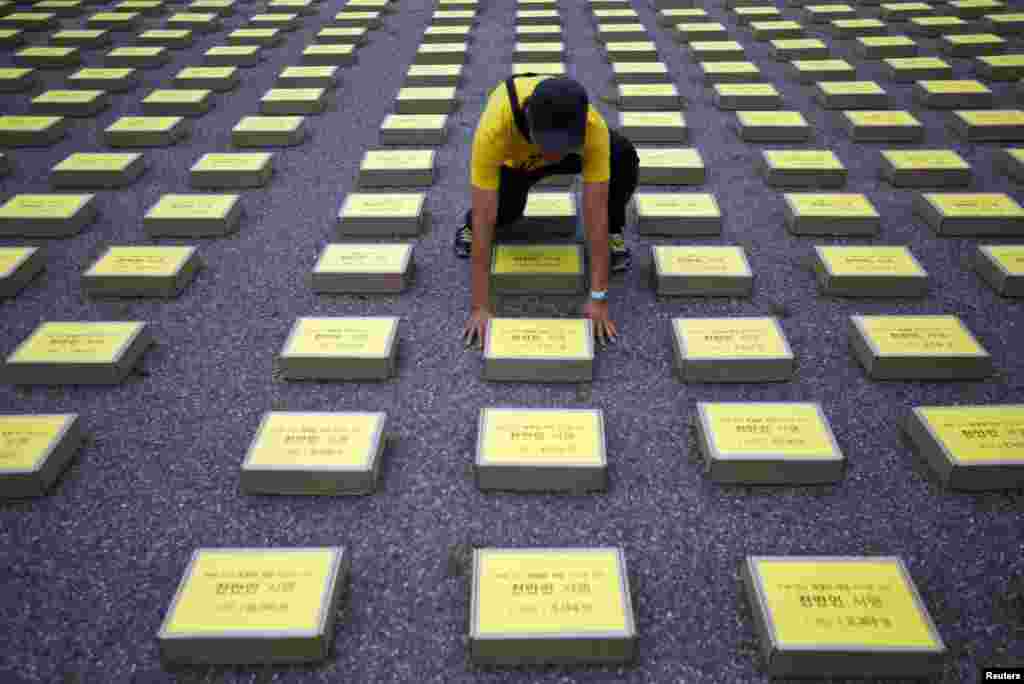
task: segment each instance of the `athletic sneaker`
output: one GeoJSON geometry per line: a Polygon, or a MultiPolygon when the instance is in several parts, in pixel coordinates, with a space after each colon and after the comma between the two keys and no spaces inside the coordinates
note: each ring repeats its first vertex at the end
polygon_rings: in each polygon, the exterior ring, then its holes
{"type": "Polygon", "coordinates": [[[472,249],[472,229],[470,225],[465,225],[456,232],[454,244],[455,255],[459,258],[470,258],[472,249]]]}
{"type": "Polygon", "coordinates": [[[623,233],[609,233],[609,240],[610,262],[610,272],[623,272],[629,270],[631,266],[631,251],[626,247],[623,233]]]}
{"type": "MultiPolygon", "coordinates": [[[[609,235],[610,265],[610,272],[621,272],[629,270],[631,266],[631,251],[625,245],[623,233],[614,233],[609,235]]],[[[454,243],[454,250],[457,257],[462,258],[470,258],[472,249],[472,230],[469,225],[465,225],[456,232],[454,243]]]]}

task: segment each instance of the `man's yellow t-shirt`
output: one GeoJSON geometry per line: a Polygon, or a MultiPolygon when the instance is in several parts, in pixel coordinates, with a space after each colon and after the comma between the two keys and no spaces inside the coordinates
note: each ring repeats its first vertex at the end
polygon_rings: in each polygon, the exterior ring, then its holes
{"type": "MultiPolygon", "coordinates": [[[[526,171],[535,170],[545,165],[538,146],[527,141],[516,127],[504,80],[491,93],[474,135],[471,166],[471,184],[486,191],[499,189],[500,169],[502,165],[526,171]]],[[[584,145],[580,155],[582,159],[582,173],[584,182],[607,182],[610,177],[610,147],[608,127],[602,116],[592,105],[588,105],[584,145]]],[[[546,77],[515,77],[514,84],[520,105],[530,96],[538,83],[546,77]]]]}

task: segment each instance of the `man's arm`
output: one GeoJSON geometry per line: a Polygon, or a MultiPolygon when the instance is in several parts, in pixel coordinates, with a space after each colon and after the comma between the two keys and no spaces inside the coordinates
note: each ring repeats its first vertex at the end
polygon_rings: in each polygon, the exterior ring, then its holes
{"type": "Polygon", "coordinates": [[[493,314],[490,308],[489,278],[492,246],[498,207],[498,190],[487,190],[472,186],[472,239],[471,262],[471,313],[464,332],[464,341],[469,347],[478,337],[482,348],[488,320],[493,314]]]}
{"type": "MultiPolygon", "coordinates": [[[[583,215],[590,255],[591,291],[606,292],[608,288],[610,259],[608,229],[608,204],[609,182],[584,182],[582,195],[583,215]]],[[[595,300],[589,297],[584,309],[584,315],[593,321],[595,335],[600,343],[615,340],[617,333],[616,328],[609,316],[607,300],[595,300]]]]}
{"type": "Polygon", "coordinates": [[[609,185],[607,181],[597,183],[584,183],[582,196],[584,225],[591,257],[591,289],[597,291],[606,291],[608,286],[609,270],[608,215],[608,201],[609,185]]]}

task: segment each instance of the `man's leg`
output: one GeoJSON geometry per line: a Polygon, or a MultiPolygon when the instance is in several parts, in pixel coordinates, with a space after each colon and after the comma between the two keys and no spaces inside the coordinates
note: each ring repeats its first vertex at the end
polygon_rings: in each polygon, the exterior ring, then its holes
{"type": "MultiPolygon", "coordinates": [[[[515,169],[503,166],[500,171],[498,209],[495,236],[499,235],[503,232],[501,228],[506,228],[520,219],[524,212],[527,200],[528,191],[537,180],[536,175],[524,173],[515,169]]],[[[464,224],[456,233],[454,247],[456,255],[461,258],[470,258],[472,246],[472,208],[466,212],[464,224]]]]}
{"type": "Polygon", "coordinates": [[[610,272],[621,272],[629,269],[631,264],[631,251],[625,246],[624,233],[626,218],[626,207],[637,186],[638,178],[639,159],[634,146],[627,138],[613,129],[610,133],[611,158],[610,162],[611,174],[609,183],[608,222],[611,262],[610,272]]]}

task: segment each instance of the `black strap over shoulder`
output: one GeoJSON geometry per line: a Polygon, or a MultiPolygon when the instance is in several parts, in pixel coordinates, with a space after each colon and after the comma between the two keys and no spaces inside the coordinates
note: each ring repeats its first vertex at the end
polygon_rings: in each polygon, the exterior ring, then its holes
{"type": "Polygon", "coordinates": [[[518,74],[508,77],[505,82],[514,122],[521,133],[528,142],[532,142],[524,110],[520,106],[518,96],[514,84],[514,79],[519,76],[529,77],[538,76],[534,73],[525,73],[523,74],[518,74]]]}

